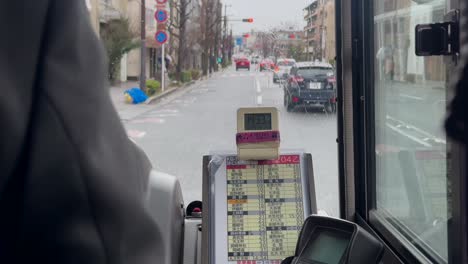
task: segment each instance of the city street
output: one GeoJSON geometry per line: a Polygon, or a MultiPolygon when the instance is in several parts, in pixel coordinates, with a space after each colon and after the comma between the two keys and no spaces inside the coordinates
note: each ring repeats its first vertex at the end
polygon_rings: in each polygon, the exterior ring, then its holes
{"type": "Polygon", "coordinates": [[[151,106],[146,112],[123,122],[129,134],[145,151],[152,161],[156,170],[176,176],[180,179],[184,197],[186,203],[202,197],[202,156],[218,151],[229,151],[235,153],[236,112],[239,107],[266,106],[274,106],[280,110],[281,149],[303,150],[312,154],[313,158],[318,209],[338,217],[338,178],[336,138],[337,134],[336,114],[325,114],[321,108],[315,111],[286,112],[283,103],[283,91],[279,84],[272,84],[272,73],[242,70],[236,71],[232,67],[222,72],[218,73],[208,80],[202,82],[192,88],[180,92],[163,101],[151,106]]]}

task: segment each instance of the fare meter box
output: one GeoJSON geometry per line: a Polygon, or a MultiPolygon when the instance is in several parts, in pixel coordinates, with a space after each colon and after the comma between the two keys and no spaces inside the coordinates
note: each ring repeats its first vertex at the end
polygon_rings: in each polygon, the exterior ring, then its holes
{"type": "Polygon", "coordinates": [[[240,108],[237,113],[237,131],[236,140],[238,156],[240,160],[273,160],[279,158],[280,134],[279,131],[278,110],[273,107],[258,107],[256,108],[240,108]]]}

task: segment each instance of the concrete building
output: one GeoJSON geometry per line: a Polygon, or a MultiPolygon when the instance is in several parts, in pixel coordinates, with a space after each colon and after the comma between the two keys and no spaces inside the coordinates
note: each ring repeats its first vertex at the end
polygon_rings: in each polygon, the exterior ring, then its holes
{"type": "Polygon", "coordinates": [[[335,12],[335,2],[330,0],[325,2],[323,10],[323,22],[322,41],[322,45],[323,57],[325,61],[334,64],[336,57],[336,35],[335,12]]]}
{"type": "Polygon", "coordinates": [[[306,26],[304,27],[305,43],[305,51],[308,55],[309,59],[314,59],[323,60],[328,62],[332,62],[335,60],[336,52],[336,38],[335,15],[335,5],[333,0],[313,0],[304,10],[304,18],[306,22],[306,26]]]}
{"type": "MultiPolygon", "coordinates": [[[[146,0],[145,3],[146,17],[145,15],[146,25],[146,41],[145,39],[146,47],[146,78],[154,78],[156,74],[157,54],[157,50],[159,47],[154,38],[156,31],[156,23],[154,17],[155,10],[153,1],[146,0]]],[[[129,0],[128,3],[127,16],[129,20],[131,31],[135,33],[136,39],[140,39],[140,33],[141,1],[137,0],[129,0]]],[[[141,72],[141,56],[140,49],[138,48],[131,51],[127,54],[127,78],[130,80],[138,80],[141,72]]]]}
{"type": "Polygon", "coordinates": [[[438,83],[436,86],[444,87],[445,74],[446,74],[442,56],[426,57],[417,57],[414,52],[415,48],[415,38],[414,29],[417,24],[423,24],[438,21],[443,21],[446,10],[445,1],[436,0],[428,4],[424,4],[416,3],[410,0],[383,0],[376,3],[375,9],[374,28],[375,32],[374,39],[376,56],[380,64],[380,72],[383,72],[383,65],[385,60],[389,61],[393,68],[393,79],[399,81],[420,83],[428,81],[438,83]]]}
{"type": "MultiPolygon", "coordinates": [[[[99,31],[106,27],[109,21],[122,18],[126,18],[127,16],[128,0],[99,0],[99,7],[98,11],[99,17],[99,31]]],[[[127,56],[124,56],[121,61],[120,66],[120,81],[127,81],[127,56]]],[[[96,0],[90,0],[93,1],[98,1],[96,0]]]]}
{"type": "Polygon", "coordinates": [[[99,31],[100,29],[99,24],[100,26],[99,17],[99,0],[85,0],[87,8],[88,8],[90,14],[90,18],[92,26],[96,33],[99,35],[99,31]]]}
{"type": "MultiPolygon", "coordinates": [[[[278,58],[282,58],[291,57],[290,51],[291,47],[302,48],[304,45],[303,36],[304,38],[304,31],[292,31],[294,30],[289,31],[283,30],[285,31],[278,31],[274,33],[275,39],[275,56],[278,58]]],[[[298,60],[301,60],[301,58],[294,58],[298,60]]]]}

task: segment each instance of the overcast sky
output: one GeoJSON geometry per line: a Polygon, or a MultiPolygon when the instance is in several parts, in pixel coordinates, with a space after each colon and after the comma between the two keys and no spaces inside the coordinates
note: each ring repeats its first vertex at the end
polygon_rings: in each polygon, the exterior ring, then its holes
{"type": "Polygon", "coordinates": [[[228,17],[236,19],[247,18],[254,18],[254,23],[231,22],[234,34],[244,33],[252,29],[257,30],[266,30],[278,26],[283,22],[289,24],[293,24],[300,28],[304,26],[305,22],[303,18],[303,9],[313,0],[222,0],[222,2],[228,5],[231,5],[227,10],[228,17]]]}

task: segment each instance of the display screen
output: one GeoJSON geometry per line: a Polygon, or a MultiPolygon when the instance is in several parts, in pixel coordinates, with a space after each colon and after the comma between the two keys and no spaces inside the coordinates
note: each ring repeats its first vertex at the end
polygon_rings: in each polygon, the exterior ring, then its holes
{"type": "Polygon", "coordinates": [[[305,249],[302,253],[301,258],[314,261],[314,263],[339,264],[347,248],[351,238],[351,233],[341,231],[332,229],[317,228],[314,232],[311,239],[305,249]]]}
{"type": "Polygon", "coordinates": [[[272,128],[272,118],[271,113],[250,113],[244,115],[244,122],[245,130],[271,130],[272,128]]]}

